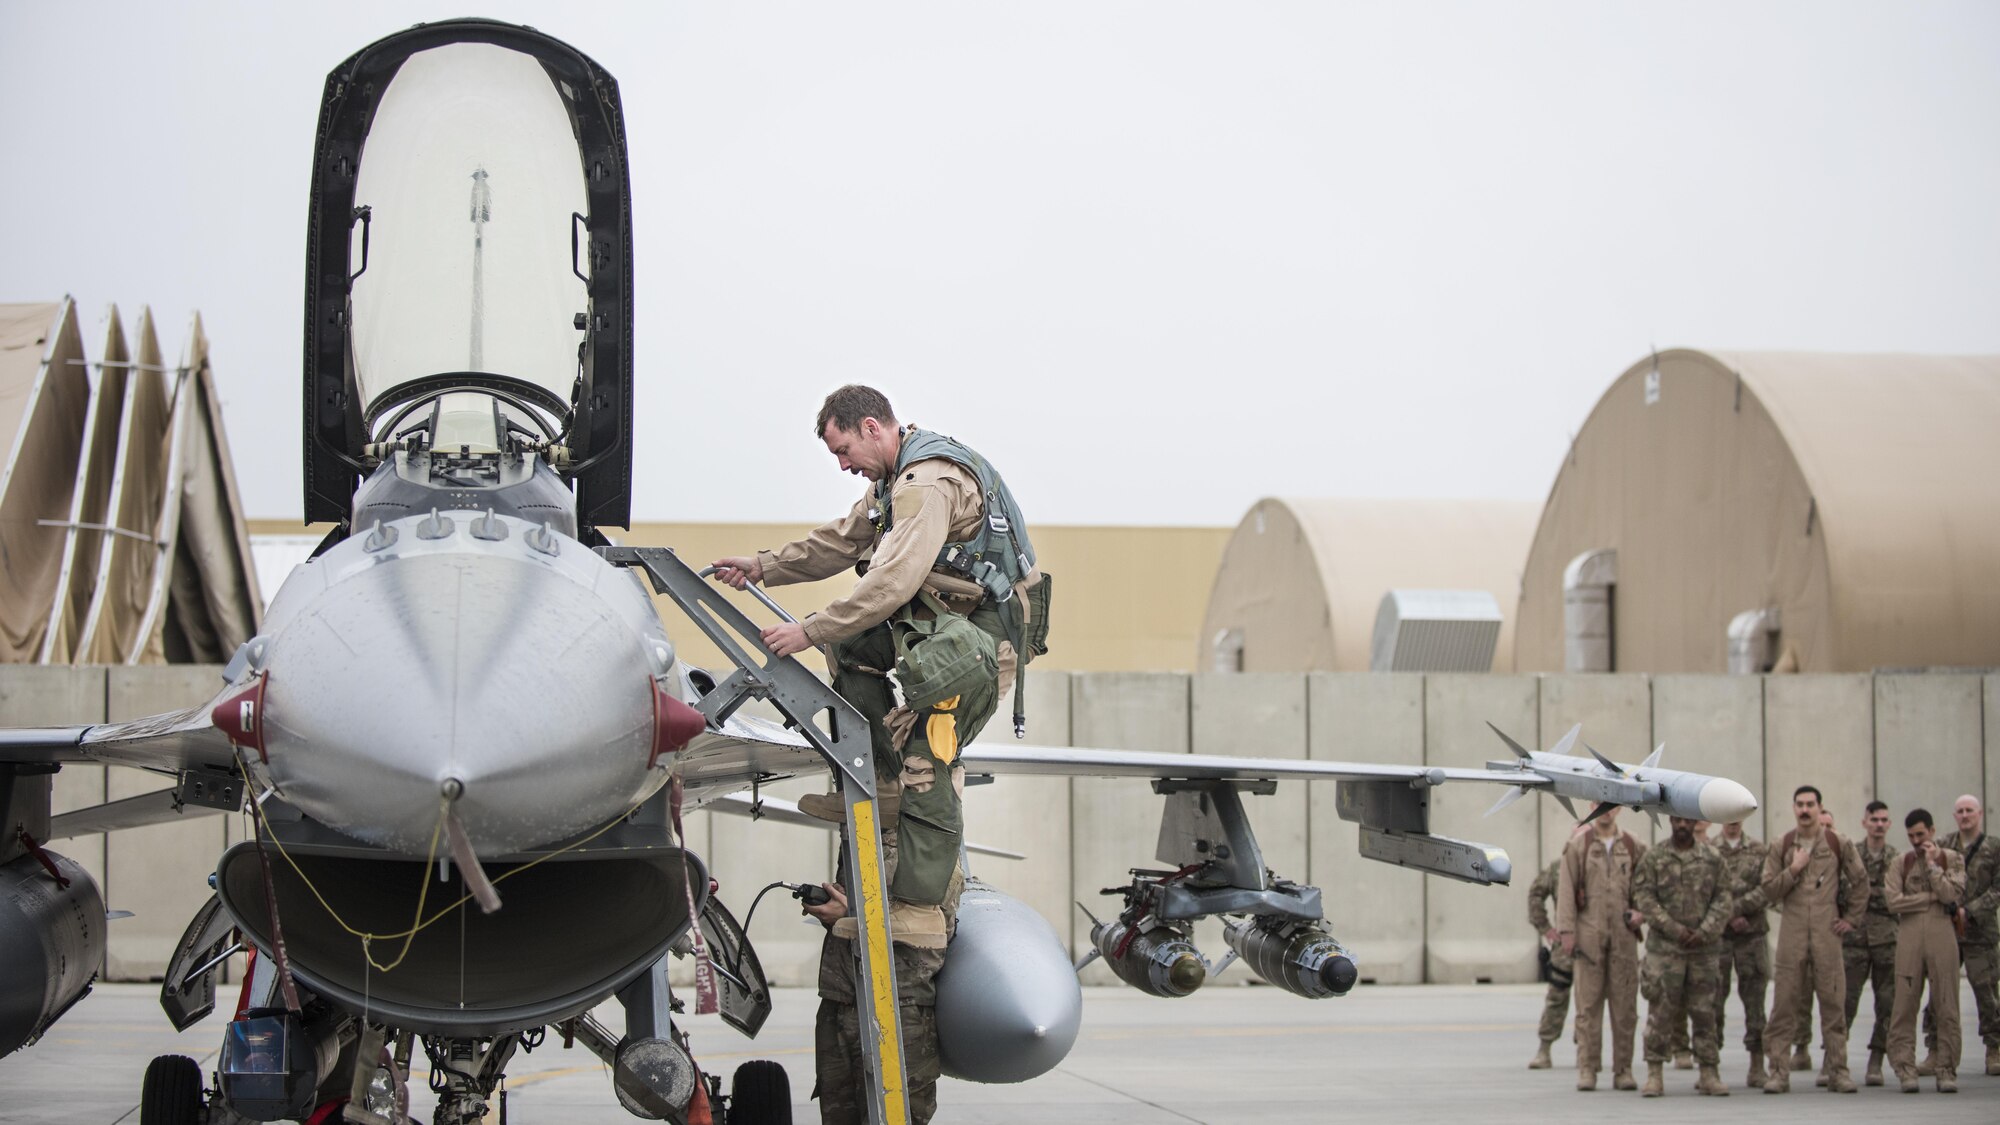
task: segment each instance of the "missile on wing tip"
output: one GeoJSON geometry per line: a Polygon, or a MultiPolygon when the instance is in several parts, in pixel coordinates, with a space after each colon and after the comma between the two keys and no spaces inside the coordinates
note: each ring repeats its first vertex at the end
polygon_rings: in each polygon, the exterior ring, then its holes
{"type": "MultiPolygon", "coordinates": [[[[1693,772],[1659,768],[1653,764],[1663,756],[1663,745],[1638,766],[1625,766],[1611,761],[1592,749],[1588,758],[1552,751],[1523,753],[1518,744],[1494,727],[1496,733],[1516,752],[1516,759],[1488,762],[1488,769],[1539,774],[1549,782],[1547,791],[1559,799],[1612,804],[1716,823],[1728,823],[1744,819],[1759,809],[1758,801],[1746,787],[1732,779],[1693,772]]],[[[1568,736],[1559,747],[1571,742],[1568,736]]]]}

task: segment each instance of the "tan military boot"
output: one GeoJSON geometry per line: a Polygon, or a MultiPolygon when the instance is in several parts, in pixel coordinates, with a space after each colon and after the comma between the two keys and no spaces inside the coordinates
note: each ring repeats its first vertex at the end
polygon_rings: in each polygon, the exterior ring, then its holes
{"type": "Polygon", "coordinates": [[[1647,1063],[1648,1071],[1648,1077],[1641,1091],[1643,1097],[1658,1097],[1664,1095],[1664,1064],[1660,1062],[1652,1062],[1647,1063]]]}
{"type": "Polygon", "coordinates": [[[1804,1071],[1813,1069],[1810,1052],[1806,1046],[1798,1046],[1791,1057],[1790,1069],[1794,1071],[1804,1071]]]}
{"type": "Polygon", "coordinates": [[[1552,1067],[1552,1062],[1550,1052],[1552,1040],[1542,1039],[1539,1049],[1528,1065],[1528,1069],[1548,1069],[1552,1067]]]}
{"type": "Polygon", "coordinates": [[[1927,1054],[1925,1058],[1916,1065],[1915,1072],[1918,1076],[1927,1077],[1935,1075],[1935,1054],[1927,1054]]]}
{"type": "Polygon", "coordinates": [[[1613,1084],[1615,1090],[1629,1091],[1638,1089],[1638,1085],[1633,1076],[1631,1070],[1629,1068],[1614,1071],[1613,1084]]]}
{"type": "Polygon", "coordinates": [[[2000,1045],[1988,1046],[1985,1055],[1985,1073],[1989,1076],[2000,1076],[2000,1045]]]}
{"type": "Polygon", "coordinates": [[[1823,1056],[1821,1066],[1816,1074],[1815,1085],[1823,1089],[1829,1085],[1829,1067],[1831,1062],[1830,1058],[1823,1056]]]}
{"type": "Polygon", "coordinates": [[[1701,1066],[1696,1086],[1698,1093],[1709,1096],[1729,1096],[1730,1091],[1725,1082],[1720,1078],[1717,1066],[1701,1066]]]}
{"type": "Polygon", "coordinates": [[[1919,1092],[1918,1076],[1913,1068],[1905,1068],[1899,1067],[1894,1069],[1899,1081],[1901,1092],[1905,1094],[1914,1094],[1919,1092]]]}
{"type": "Polygon", "coordinates": [[[1781,1094],[1789,1092],[1789,1072],[1783,1055],[1778,1055],[1771,1058],[1767,1079],[1762,1087],[1766,1094],[1781,1094]]]}
{"type": "Polygon", "coordinates": [[[1678,1070],[1689,1070],[1694,1068],[1694,1062],[1692,1054],[1688,1052],[1682,1052],[1674,1055],[1674,1068],[1678,1070]]]}
{"type": "Polygon", "coordinates": [[[1597,1073],[1594,1069],[1579,1066],[1576,1089],[1580,1091],[1594,1091],[1597,1086],[1597,1073]]]}
{"type": "Polygon", "coordinates": [[[1830,1074],[1827,1086],[1832,1092],[1844,1094],[1856,1093],[1858,1089],[1852,1078],[1851,1074],[1847,1069],[1843,1068],[1830,1074]]]}
{"type": "Polygon", "coordinates": [[[1941,1093],[1954,1093],[1958,1092],[1955,1073],[1939,1069],[1936,1074],[1935,1081],[1937,1091],[1941,1093]]]}
{"type": "Polygon", "coordinates": [[[1872,1087],[1878,1087],[1884,1085],[1883,1070],[1884,1052],[1878,1048],[1870,1051],[1864,1077],[1865,1084],[1872,1087]]]}
{"type": "Polygon", "coordinates": [[[1767,1080],[1764,1056],[1758,1052],[1752,1052],[1750,1056],[1750,1064],[1746,1080],[1746,1088],[1755,1089],[1761,1089],[1767,1080]]]}

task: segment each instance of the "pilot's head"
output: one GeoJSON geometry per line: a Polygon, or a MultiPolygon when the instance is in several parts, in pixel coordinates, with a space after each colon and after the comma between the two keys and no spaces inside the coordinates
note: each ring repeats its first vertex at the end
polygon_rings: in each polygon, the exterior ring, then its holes
{"type": "Polygon", "coordinates": [[[863,385],[849,383],[828,395],[816,418],[815,431],[836,458],[842,470],[878,482],[893,470],[901,440],[899,427],[892,408],[883,393],[863,385]]]}

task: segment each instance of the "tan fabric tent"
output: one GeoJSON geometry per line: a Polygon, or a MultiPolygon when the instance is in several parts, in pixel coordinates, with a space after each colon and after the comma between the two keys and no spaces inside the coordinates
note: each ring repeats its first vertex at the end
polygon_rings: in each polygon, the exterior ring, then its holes
{"type": "Polygon", "coordinates": [[[1641,361],[1614,382],[1585,423],[1551,491],[1528,557],[1515,638],[1517,669],[1561,670],[1564,662],[1563,572],[1573,558],[1604,547],[1617,551],[1612,666],[1619,671],[1720,672],[1728,668],[1728,623],[1744,611],[1777,609],[1779,667],[1807,671],[2000,664],[2000,401],[2000,357],[1852,356],[1675,350],[1641,361]]]}
{"type": "Polygon", "coordinates": [[[260,627],[262,603],[209,357],[208,342],[198,312],[191,321],[173,408],[173,463],[158,536],[167,561],[157,576],[143,631],[149,640],[145,650],[132,656],[132,662],[224,662],[260,627]]]}
{"type": "Polygon", "coordinates": [[[1534,529],[1534,503],[1496,500],[1264,499],[1255,504],[1229,541],[1215,579],[1196,656],[1196,669],[1213,669],[1215,639],[1226,630],[1241,630],[1243,671],[1368,671],[1372,633],[1383,595],[1395,588],[1486,590],[1495,597],[1505,618],[1493,662],[1496,673],[1511,670],[1513,607],[1526,547],[1534,529]]]}
{"type": "Polygon", "coordinates": [[[100,529],[109,522],[108,507],[131,357],[116,305],[106,311],[105,337],[95,378],[91,382],[82,443],[75,475],[59,577],[38,663],[70,663],[92,598],[105,532],[100,529]]]}
{"type": "Polygon", "coordinates": [[[115,532],[106,532],[91,602],[76,647],[74,663],[124,664],[134,653],[143,652],[146,639],[141,630],[161,552],[155,538],[168,468],[168,382],[150,309],[142,311],[136,334],[136,355],[128,380],[108,509],[115,532]]]}
{"type": "Polygon", "coordinates": [[[71,493],[87,412],[88,375],[72,300],[50,303],[0,305],[0,432],[7,444],[6,461],[0,471],[0,661],[33,662],[41,650],[59,579],[71,493]]]}

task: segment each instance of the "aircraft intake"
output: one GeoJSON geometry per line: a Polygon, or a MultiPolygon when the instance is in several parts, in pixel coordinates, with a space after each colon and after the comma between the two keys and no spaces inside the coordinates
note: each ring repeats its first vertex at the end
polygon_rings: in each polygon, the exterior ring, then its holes
{"type": "Polygon", "coordinates": [[[43,850],[44,855],[69,886],[63,888],[34,855],[24,855],[0,867],[0,1056],[35,1041],[55,1020],[86,993],[106,950],[105,909],[101,894],[87,871],[73,859],[43,850]]]}
{"type": "Polygon", "coordinates": [[[1172,927],[1156,926],[1134,932],[1132,926],[1120,919],[1094,924],[1091,933],[1091,941],[1114,973],[1124,982],[1149,994],[1169,998],[1184,997],[1199,989],[1207,978],[1208,962],[1187,937],[1172,927]]]}
{"type": "Polygon", "coordinates": [[[1287,991],[1311,1000],[1346,994],[1358,980],[1357,964],[1343,946],[1319,925],[1280,920],[1257,919],[1241,922],[1225,922],[1224,940],[1260,978],[1287,991]]]}
{"type": "MultiPolygon", "coordinates": [[[[444,882],[429,863],[349,847],[292,843],[286,847],[292,863],[273,853],[270,868],[286,950],[295,976],[310,988],[354,1010],[369,1010],[378,1021],[428,1034],[471,1038],[555,1023],[586,1011],[651,966],[688,927],[681,852],[673,847],[621,848],[610,856],[577,851],[537,864],[488,860],[484,870],[503,887],[504,907],[489,915],[475,908],[455,867],[444,882]],[[404,944],[428,881],[423,917],[433,921],[404,944]],[[379,935],[366,945],[344,927],[379,935]]],[[[260,951],[269,954],[272,942],[263,871],[254,842],[229,848],[218,865],[217,889],[225,910],[260,951]]],[[[686,856],[698,910],[708,897],[708,874],[697,856],[686,856]]]]}

